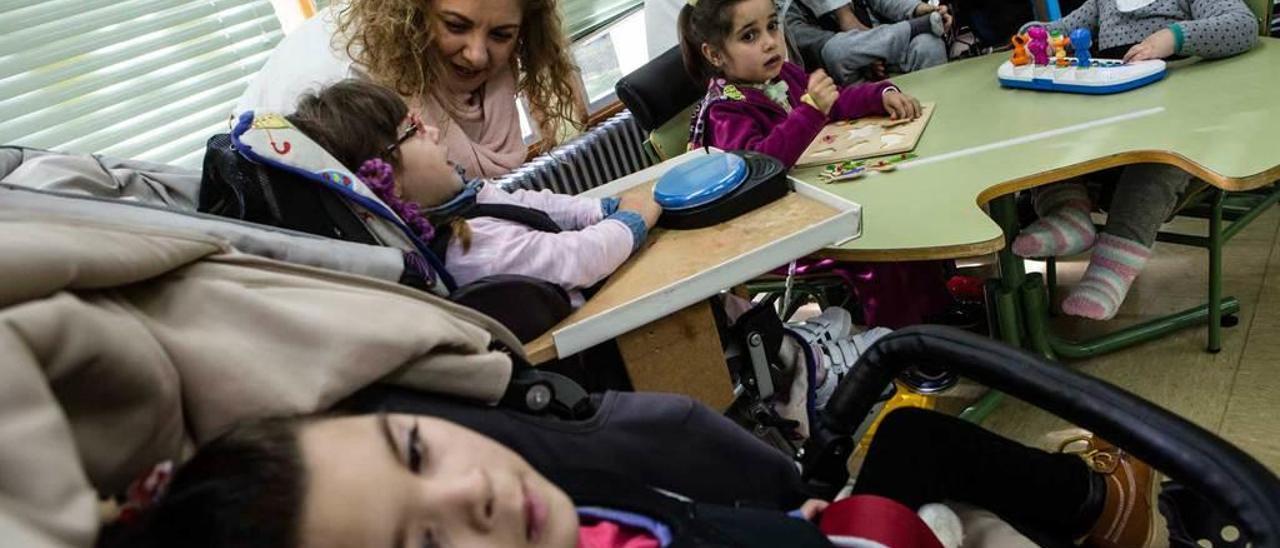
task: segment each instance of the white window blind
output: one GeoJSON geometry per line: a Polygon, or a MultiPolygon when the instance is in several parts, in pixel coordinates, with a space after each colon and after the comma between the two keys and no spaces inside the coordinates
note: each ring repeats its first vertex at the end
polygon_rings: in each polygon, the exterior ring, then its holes
{"type": "Polygon", "coordinates": [[[631,11],[643,5],[643,0],[557,0],[561,11],[565,31],[571,40],[576,41],[616,20],[631,11]]]}
{"type": "Polygon", "coordinates": [[[283,35],[269,0],[0,0],[0,144],[13,144],[67,151],[94,153],[194,167],[200,166],[205,142],[213,133],[227,131],[232,105],[283,35]]]}

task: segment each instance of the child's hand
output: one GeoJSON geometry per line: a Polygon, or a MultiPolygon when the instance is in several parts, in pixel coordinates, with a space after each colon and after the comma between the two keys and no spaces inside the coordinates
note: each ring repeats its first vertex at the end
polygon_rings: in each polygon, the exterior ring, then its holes
{"type": "Polygon", "coordinates": [[[827,115],[839,96],[839,92],[833,80],[826,74],[824,70],[820,69],[810,74],[807,89],[807,93],[813,101],[815,108],[827,115]]]}
{"type": "Polygon", "coordinates": [[[830,503],[826,501],[818,499],[809,499],[801,506],[800,511],[807,521],[814,521],[822,511],[829,507],[830,503]]]}
{"type": "Polygon", "coordinates": [[[919,116],[922,111],[919,101],[910,95],[897,91],[888,91],[882,94],[883,105],[892,120],[905,119],[913,119],[919,116]]]}
{"type": "Polygon", "coordinates": [[[1166,27],[1152,34],[1142,41],[1130,48],[1123,58],[1123,62],[1127,63],[1153,59],[1161,59],[1174,55],[1175,39],[1173,32],[1166,27]]]}
{"type": "Polygon", "coordinates": [[[661,208],[652,197],[652,189],[647,186],[641,186],[627,191],[619,196],[619,211],[632,211],[638,213],[645,221],[647,228],[653,228],[662,212],[661,208]]]}

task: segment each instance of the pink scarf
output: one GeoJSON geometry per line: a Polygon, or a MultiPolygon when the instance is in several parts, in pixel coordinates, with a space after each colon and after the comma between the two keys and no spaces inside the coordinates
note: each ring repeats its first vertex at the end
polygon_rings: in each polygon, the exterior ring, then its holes
{"type": "Polygon", "coordinates": [[[449,159],[465,169],[466,178],[491,178],[503,175],[523,163],[528,149],[522,139],[516,103],[516,81],[512,70],[503,70],[491,77],[476,93],[451,97],[457,108],[452,115],[433,98],[423,99],[423,118],[426,123],[438,127],[441,142],[447,149],[449,159]]]}

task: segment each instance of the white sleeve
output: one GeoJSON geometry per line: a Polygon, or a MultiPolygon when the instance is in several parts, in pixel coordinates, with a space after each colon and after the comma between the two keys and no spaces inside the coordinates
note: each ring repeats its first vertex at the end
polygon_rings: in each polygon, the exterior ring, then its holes
{"type": "Polygon", "coordinates": [[[331,7],[319,12],[288,35],[274,48],[266,62],[250,82],[234,106],[234,115],[249,110],[261,110],[288,114],[294,111],[299,97],[310,91],[317,91],[325,86],[347,78],[361,77],[362,73],[347,54],[343,44],[333,44],[333,38],[337,30],[336,16],[331,7]]]}

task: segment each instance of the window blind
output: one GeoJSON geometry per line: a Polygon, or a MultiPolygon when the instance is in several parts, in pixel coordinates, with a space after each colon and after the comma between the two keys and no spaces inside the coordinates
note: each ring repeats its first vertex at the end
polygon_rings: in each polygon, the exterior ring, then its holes
{"type": "Polygon", "coordinates": [[[559,0],[565,31],[572,40],[577,40],[599,29],[635,9],[643,5],[643,0],[559,0]]]}
{"type": "Polygon", "coordinates": [[[200,166],[205,142],[214,133],[227,130],[231,107],[283,35],[269,0],[0,0],[0,144],[13,144],[75,152],[93,153],[193,167],[200,166]]]}

